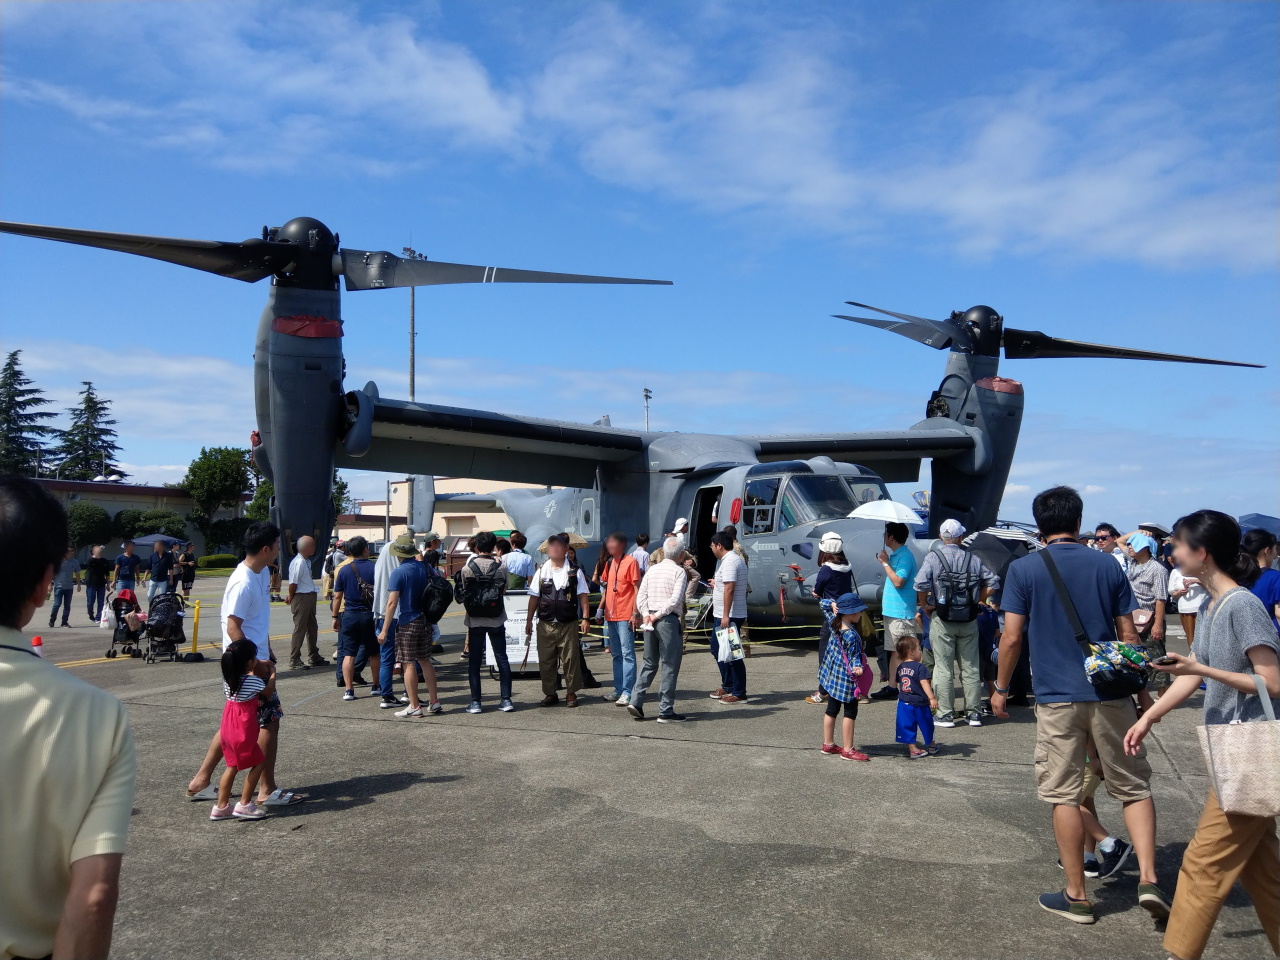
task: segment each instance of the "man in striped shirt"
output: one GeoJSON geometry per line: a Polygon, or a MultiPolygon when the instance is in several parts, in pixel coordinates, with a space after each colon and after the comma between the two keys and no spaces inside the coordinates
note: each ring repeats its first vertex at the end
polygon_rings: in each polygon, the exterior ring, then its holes
{"type": "Polygon", "coordinates": [[[638,721],[644,720],[643,700],[661,665],[658,723],[684,722],[686,717],[674,711],[675,690],[683,653],[683,620],[685,589],[688,579],[681,562],[685,551],[683,539],[675,535],[667,537],[662,546],[663,559],[651,565],[641,582],[637,596],[634,624],[644,632],[644,660],[637,676],[628,711],[638,721]]]}

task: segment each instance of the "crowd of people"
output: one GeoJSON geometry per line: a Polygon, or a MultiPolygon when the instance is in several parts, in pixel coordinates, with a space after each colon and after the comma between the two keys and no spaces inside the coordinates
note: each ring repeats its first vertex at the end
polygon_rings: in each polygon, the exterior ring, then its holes
{"type": "MultiPolygon", "coordinates": [[[[951,519],[941,526],[941,543],[918,564],[902,524],[886,524],[881,559],[886,577],[882,628],[877,632],[837,536],[823,536],[814,595],[824,618],[815,690],[804,699],[824,705],[821,754],[866,763],[872,758],[855,744],[859,703],[896,700],[895,738],[910,760],[937,755],[936,729],[1006,716],[1009,704],[1036,699],[1036,795],[1049,805],[1065,888],[1039,897],[1040,907],[1077,923],[1095,922],[1085,878],[1107,879],[1136,857],[1139,906],[1168,923],[1164,946],[1174,958],[1198,958],[1235,879],[1248,890],[1273,949],[1280,954],[1280,858],[1274,818],[1225,811],[1211,790],[1171,899],[1156,870],[1156,808],[1143,743],[1154,723],[1202,689],[1205,725],[1255,720],[1280,704],[1280,572],[1274,571],[1275,537],[1253,530],[1244,540],[1234,520],[1212,510],[1189,514],[1171,530],[1169,552],[1146,530],[1124,535],[1102,524],[1089,544],[1080,532],[1083,504],[1073,489],[1061,487],[1041,492],[1032,505],[1043,547],[996,572],[964,546],[965,528],[951,519]],[[1100,785],[1123,807],[1127,841],[1101,826],[1092,797],[1100,785]],[[1164,642],[1166,604],[1188,618],[1189,654],[1169,652],[1164,642]],[[1095,672],[1096,650],[1108,647],[1141,652],[1134,664],[1095,672]],[[882,688],[870,690],[878,666],[882,688]]],[[[339,653],[333,666],[345,700],[355,700],[365,666],[376,663],[375,695],[405,721],[442,711],[433,655],[442,614],[455,600],[464,607],[470,694],[467,713],[483,712],[481,662],[491,650],[502,712],[515,711],[507,650],[508,590],[525,588],[524,644],[537,650],[543,707],[578,707],[587,672],[581,649],[594,620],[603,626],[614,673],[608,699],[642,721],[653,681],[658,680],[657,723],[683,723],[676,709],[688,599],[703,585],[712,589],[710,646],[720,683],[708,696],[724,705],[746,703],[747,556],[731,526],[712,537],[715,575],[703,581],[689,553],[681,520],[652,553],[620,532],[608,535],[599,565],[587,576],[566,533],[549,536],[535,560],[521,535],[477,534],[469,557],[451,581],[442,571],[438,535],[398,537],[373,561],[364,538],[354,537],[323,565],[339,653]],[[393,689],[398,666],[405,694],[393,689]]],[[[7,898],[0,946],[15,956],[105,956],[133,790],[134,749],[126,712],[117,699],[34,657],[19,632],[50,597],[65,562],[66,517],[47,493],[28,481],[0,477],[0,553],[11,557],[10,590],[0,600],[0,667],[5,707],[43,727],[16,737],[17,723],[0,724],[6,766],[33,774],[0,782],[7,870],[0,878],[0,898],[7,898]]],[[[280,553],[280,530],[268,523],[254,523],[245,535],[245,559],[229,576],[222,605],[224,711],[186,794],[211,803],[210,820],[256,820],[304,798],[276,781],[282,709],[270,636],[271,568],[280,553]]],[[[317,648],[319,592],[309,566],[317,544],[302,537],[289,574],[288,598],[294,622],[290,667],[329,666],[317,648]]],[[[140,563],[116,563],[112,583],[136,579],[140,563]]],[[[174,566],[152,558],[167,581],[174,566]]]]}
{"type": "Polygon", "coordinates": [[[76,558],[75,548],[68,546],[59,561],[49,589],[50,608],[48,626],[53,629],[60,621],[61,627],[71,627],[72,598],[83,589],[89,625],[101,621],[104,607],[113,593],[121,595],[128,591],[127,599],[136,599],[139,579],[145,583],[148,603],[160,594],[181,592],[188,599],[196,577],[197,559],[190,543],[157,540],[153,542],[151,555],[145,559],[135,553],[134,541],[126,538],[114,562],[105,558],[105,545],[92,545],[90,557],[82,565],[76,558]]]}

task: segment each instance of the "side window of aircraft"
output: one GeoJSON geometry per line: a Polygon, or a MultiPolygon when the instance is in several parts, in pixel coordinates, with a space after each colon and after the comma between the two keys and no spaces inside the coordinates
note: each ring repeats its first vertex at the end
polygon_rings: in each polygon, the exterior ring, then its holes
{"type": "Polygon", "coordinates": [[[744,531],[749,535],[768,533],[773,532],[775,507],[780,483],[780,477],[752,480],[747,483],[744,497],[742,518],[744,531]]]}
{"type": "Polygon", "coordinates": [[[890,496],[887,490],[881,482],[847,478],[846,481],[849,486],[855,502],[858,507],[867,503],[879,500],[889,500],[890,496]]]}

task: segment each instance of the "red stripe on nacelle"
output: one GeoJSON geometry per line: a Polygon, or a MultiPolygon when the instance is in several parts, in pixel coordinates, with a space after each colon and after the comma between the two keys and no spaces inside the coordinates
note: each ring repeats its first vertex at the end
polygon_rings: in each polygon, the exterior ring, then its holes
{"type": "Polygon", "coordinates": [[[342,325],[339,321],[317,316],[305,315],[293,315],[289,316],[277,316],[272,323],[272,331],[276,333],[313,338],[338,338],[343,336],[342,325]]]}

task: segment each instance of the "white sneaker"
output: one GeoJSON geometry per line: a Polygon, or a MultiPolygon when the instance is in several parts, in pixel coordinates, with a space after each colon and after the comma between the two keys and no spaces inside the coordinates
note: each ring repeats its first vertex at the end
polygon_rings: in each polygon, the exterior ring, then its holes
{"type": "Polygon", "coordinates": [[[623,693],[614,703],[619,706],[629,706],[631,702],[631,697],[629,693],[623,693]]]}
{"type": "Polygon", "coordinates": [[[395,712],[394,716],[398,718],[419,718],[423,716],[423,712],[421,707],[406,706],[406,707],[395,712]]]}

